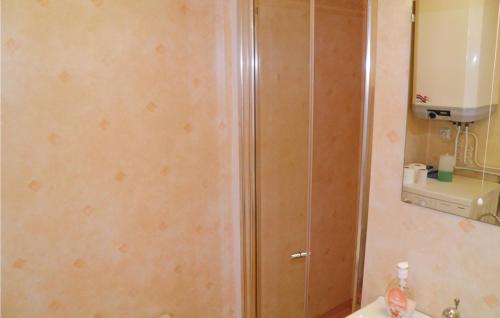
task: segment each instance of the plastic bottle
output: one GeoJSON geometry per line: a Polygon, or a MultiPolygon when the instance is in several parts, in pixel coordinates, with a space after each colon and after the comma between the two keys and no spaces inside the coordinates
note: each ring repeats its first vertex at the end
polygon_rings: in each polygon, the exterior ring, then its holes
{"type": "Polygon", "coordinates": [[[438,172],[438,180],[444,182],[452,182],[453,178],[453,172],[455,164],[455,157],[451,155],[447,154],[446,155],[442,155],[440,156],[438,172]]]}
{"type": "Polygon", "coordinates": [[[411,318],[415,310],[416,304],[407,283],[408,273],[408,262],[401,262],[397,264],[397,278],[392,281],[388,286],[386,291],[385,298],[387,312],[391,318],[411,318]]]}

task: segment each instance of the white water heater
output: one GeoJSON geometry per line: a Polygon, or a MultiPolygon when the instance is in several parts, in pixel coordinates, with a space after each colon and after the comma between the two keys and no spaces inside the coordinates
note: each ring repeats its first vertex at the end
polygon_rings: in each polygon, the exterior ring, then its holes
{"type": "Polygon", "coordinates": [[[416,0],[413,94],[414,102],[412,108],[417,117],[428,119],[446,120],[460,122],[471,122],[486,118],[497,108],[499,89],[498,69],[500,69],[500,58],[495,64],[495,51],[497,39],[497,32],[499,0],[416,0]]]}

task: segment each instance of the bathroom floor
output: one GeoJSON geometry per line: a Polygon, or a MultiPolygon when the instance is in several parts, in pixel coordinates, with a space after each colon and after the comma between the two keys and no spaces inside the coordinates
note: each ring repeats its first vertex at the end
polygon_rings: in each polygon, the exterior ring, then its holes
{"type": "Polygon", "coordinates": [[[352,313],[351,308],[352,304],[352,300],[351,299],[349,300],[344,302],[325,313],[319,317],[317,318],[344,318],[350,314],[352,313]]]}

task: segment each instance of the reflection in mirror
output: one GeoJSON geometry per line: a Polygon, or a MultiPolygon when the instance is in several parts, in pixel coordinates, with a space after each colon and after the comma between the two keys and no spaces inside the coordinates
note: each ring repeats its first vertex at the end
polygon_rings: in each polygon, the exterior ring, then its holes
{"type": "Polygon", "coordinates": [[[402,201],[500,226],[499,212],[500,184],[500,111],[496,111],[500,92],[500,57],[498,53],[499,23],[499,0],[416,0],[413,34],[411,85],[408,112],[402,201]]]}

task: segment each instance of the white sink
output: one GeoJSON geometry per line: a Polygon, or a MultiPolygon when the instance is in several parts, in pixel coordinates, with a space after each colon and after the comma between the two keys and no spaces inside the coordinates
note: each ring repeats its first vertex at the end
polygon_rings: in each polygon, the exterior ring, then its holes
{"type": "MultiPolygon", "coordinates": [[[[385,302],[383,297],[379,297],[377,300],[352,314],[345,318],[387,318],[389,317],[385,310],[385,302]]],[[[419,312],[415,312],[413,315],[413,318],[431,318],[431,317],[419,312]]]]}

